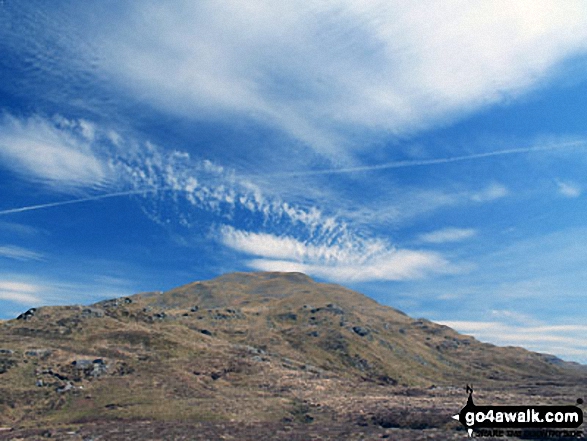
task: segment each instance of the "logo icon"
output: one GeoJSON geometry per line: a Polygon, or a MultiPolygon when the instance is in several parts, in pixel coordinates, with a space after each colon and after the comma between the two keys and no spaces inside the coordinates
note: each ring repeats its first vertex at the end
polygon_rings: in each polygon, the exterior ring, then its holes
{"type": "MultiPolygon", "coordinates": [[[[472,437],[474,432],[479,432],[481,437],[485,433],[489,436],[501,436],[518,434],[521,429],[537,431],[541,436],[548,437],[563,436],[578,437],[582,435],[582,431],[568,430],[578,428],[583,422],[583,411],[577,406],[558,406],[540,405],[518,406],[476,406],[473,399],[473,387],[467,384],[466,389],[468,396],[467,402],[460,412],[452,417],[463,425],[467,430],[469,437],[472,437]],[[568,429],[555,431],[549,429],[568,429]]],[[[577,399],[578,406],[583,403],[583,399],[577,399]]]]}

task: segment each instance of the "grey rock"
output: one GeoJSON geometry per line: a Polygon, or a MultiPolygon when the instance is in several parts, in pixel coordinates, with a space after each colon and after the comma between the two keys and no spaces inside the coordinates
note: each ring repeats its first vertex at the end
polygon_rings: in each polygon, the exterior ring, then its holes
{"type": "Polygon", "coordinates": [[[35,316],[35,314],[37,310],[37,308],[31,308],[25,312],[21,314],[17,317],[17,320],[28,320],[35,316]]]}
{"type": "Polygon", "coordinates": [[[25,352],[26,357],[27,356],[34,357],[46,357],[52,354],[52,351],[49,349],[30,349],[25,352]]]}
{"type": "Polygon", "coordinates": [[[93,367],[93,363],[92,360],[86,359],[79,359],[75,360],[71,363],[76,369],[81,370],[87,369],[93,367]]]}
{"type": "Polygon", "coordinates": [[[95,317],[100,318],[104,316],[104,311],[101,309],[88,307],[83,309],[81,314],[82,318],[86,318],[95,317]]]}
{"type": "Polygon", "coordinates": [[[301,366],[301,369],[315,374],[323,374],[324,372],[324,370],[313,365],[309,364],[305,364],[301,366]]]}
{"type": "Polygon", "coordinates": [[[71,382],[67,382],[64,386],[58,387],[56,390],[56,392],[60,393],[64,393],[74,388],[73,384],[71,382]]]}
{"type": "Polygon", "coordinates": [[[262,349],[247,345],[236,344],[233,346],[237,349],[243,350],[249,353],[250,354],[259,355],[263,355],[267,352],[262,349]]]}
{"type": "Polygon", "coordinates": [[[112,300],[108,300],[101,302],[101,306],[102,306],[105,308],[115,308],[119,306],[120,304],[120,300],[118,299],[110,299],[112,300]]]}
{"type": "Polygon", "coordinates": [[[369,335],[371,331],[369,329],[359,326],[355,326],[351,328],[355,333],[362,337],[369,335]]]}
{"type": "Polygon", "coordinates": [[[345,312],[343,308],[335,304],[328,304],[326,310],[334,314],[343,315],[345,314],[345,312]]]}
{"type": "Polygon", "coordinates": [[[82,359],[74,360],[72,363],[75,369],[83,371],[86,376],[96,378],[107,373],[108,371],[108,367],[104,360],[100,358],[91,360],[89,359],[82,359]]]}
{"type": "Polygon", "coordinates": [[[290,312],[286,313],[280,314],[276,317],[279,319],[284,320],[288,320],[297,321],[297,314],[290,312]]]}
{"type": "Polygon", "coordinates": [[[244,318],[244,314],[240,310],[228,308],[226,308],[222,311],[215,309],[208,309],[209,318],[213,320],[229,320],[240,319],[244,318]]]}
{"type": "Polygon", "coordinates": [[[90,373],[88,374],[94,378],[96,378],[107,373],[108,369],[106,365],[101,365],[95,364],[94,363],[93,368],[90,373]]]}
{"type": "Polygon", "coordinates": [[[321,311],[339,315],[344,315],[345,311],[339,306],[335,304],[330,303],[323,307],[314,308],[309,312],[314,313],[321,312],[321,311]]]}

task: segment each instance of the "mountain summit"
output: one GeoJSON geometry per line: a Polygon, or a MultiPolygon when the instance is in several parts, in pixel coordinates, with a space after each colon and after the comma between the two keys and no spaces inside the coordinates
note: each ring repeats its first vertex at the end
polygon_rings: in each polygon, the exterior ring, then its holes
{"type": "Polygon", "coordinates": [[[491,388],[524,384],[533,389],[542,384],[570,386],[584,382],[584,371],[577,365],[519,348],[499,348],[424,319],[414,319],[390,307],[383,306],[361,294],[336,285],[319,283],[300,273],[232,273],[208,281],[196,282],[165,292],[153,292],[99,302],[90,306],[43,307],[25,312],[16,319],[0,323],[0,425],[69,424],[108,419],[210,421],[276,421],[312,418],[308,407],[299,403],[300,397],[323,390],[323,404],[345,390],[349,393],[382,388],[391,393],[396,390],[461,387],[468,383],[491,388]]]}
{"type": "MultiPolygon", "coordinates": [[[[208,331],[214,337],[228,342],[252,345],[274,354],[278,354],[343,375],[357,375],[365,379],[420,385],[480,380],[515,381],[559,374],[559,369],[571,366],[552,356],[534,353],[518,348],[502,348],[479,342],[472,337],[461,335],[449,328],[423,319],[412,319],[402,312],[379,303],[357,292],[332,284],[317,283],[305,274],[295,273],[263,272],[259,273],[231,273],[209,281],[192,283],[167,292],[142,294],[132,297],[133,305],[123,309],[145,320],[160,319],[163,313],[167,321],[172,321],[193,330],[208,331]]],[[[95,306],[108,308],[109,302],[103,302],[95,306]]],[[[121,316],[113,310],[110,315],[121,316]]]]}

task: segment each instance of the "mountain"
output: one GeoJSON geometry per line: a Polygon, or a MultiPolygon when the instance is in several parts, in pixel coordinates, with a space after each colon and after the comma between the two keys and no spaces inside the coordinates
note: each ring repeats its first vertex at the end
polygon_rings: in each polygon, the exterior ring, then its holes
{"type": "MultiPolygon", "coordinates": [[[[366,399],[364,407],[375,406],[369,421],[378,421],[374,396],[434,394],[460,402],[453,392],[469,383],[488,390],[523,389],[530,393],[555,388],[585,387],[585,368],[549,355],[534,353],[520,348],[492,346],[427,320],[411,318],[399,311],[337,285],[318,283],[300,273],[233,273],[208,281],[192,283],[166,292],[143,293],[86,306],[44,307],[27,311],[15,319],[0,323],[0,426],[34,430],[44,427],[86,427],[106,421],[147,421],[154,422],[187,421],[211,424],[266,423],[315,426],[319,422],[359,420],[348,401],[366,399]]],[[[425,425],[438,429],[450,423],[448,416],[429,415],[425,425]]],[[[409,417],[396,417],[394,425],[413,427],[409,417]]]]}

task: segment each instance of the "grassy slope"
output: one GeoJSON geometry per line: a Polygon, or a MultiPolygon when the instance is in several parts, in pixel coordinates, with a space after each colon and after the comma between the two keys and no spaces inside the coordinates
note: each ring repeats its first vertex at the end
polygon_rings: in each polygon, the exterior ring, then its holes
{"type": "Polygon", "coordinates": [[[414,320],[391,308],[382,306],[362,295],[334,285],[318,284],[303,275],[272,273],[241,274],[237,273],[206,282],[197,282],[163,293],[145,293],[123,300],[101,302],[89,308],[78,306],[40,308],[32,319],[0,322],[0,348],[14,350],[13,355],[0,355],[0,367],[6,367],[0,377],[0,426],[19,424],[78,423],[94,419],[125,418],[260,421],[296,416],[299,394],[306,390],[352,387],[357,384],[460,385],[465,383],[573,381],[579,373],[561,367],[546,357],[517,348],[498,348],[461,335],[450,329],[424,320],[414,320]],[[107,373],[96,378],[71,366],[74,360],[103,358],[109,367],[107,373]],[[69,381],[76,387],[62,394],[55,390],[69,381]],[[31,350],[48,349],[50,354],[25,355],[31,350]],[[44,386],[34,385],[40,379],[44,386]]]}

